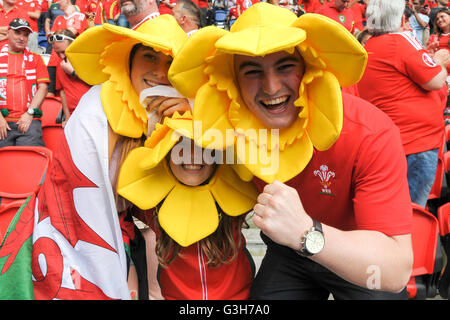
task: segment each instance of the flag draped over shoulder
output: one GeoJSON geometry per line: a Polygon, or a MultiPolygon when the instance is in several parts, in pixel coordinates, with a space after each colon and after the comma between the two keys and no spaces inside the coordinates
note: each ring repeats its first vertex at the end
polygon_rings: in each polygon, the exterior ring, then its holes
{"type": "MultiPolygon", "coordinates": [[[[100,86],[94,86],[83,96],[64,131],[64,136],[59,147],[53,158],[53,163],[39,192],[17,216],[17,230],[22,219],[25,224],[25,232],[20,236],[25,239],[23,247],[16,256],[8,272],[13,271],[14,264],[21,264],[26,271],[22,271],[23,282],[33,283],[35,299],[130,299],[127,281],[127,268],[126,255],[112,188],[108,173],[108,124],[100,100],[100,86]],[[18,260],[24,250],[29,250],[24,261],[18,260]]],[[[6,250],[0,247],[0,268],[4,262],[6,250]]],[[[23,294],[16,299],[33,299],[33,291],[27,295],[23,294]]],[[[12,293],[17,288],[11,287],[12,293]]],[[[28,283],[26,289],[30,290],[28,283]]]]}
{"type": "Polygon", "coordinates": [[[34,203],[36,196],[30,196],[20,208],[12,220],[5,234],[1,240],[0,247],[0,300],[34,299],[34,295],[31,277],[32,238],[34,213],[30,206],[27,206],[28,203],[34,203]]]}

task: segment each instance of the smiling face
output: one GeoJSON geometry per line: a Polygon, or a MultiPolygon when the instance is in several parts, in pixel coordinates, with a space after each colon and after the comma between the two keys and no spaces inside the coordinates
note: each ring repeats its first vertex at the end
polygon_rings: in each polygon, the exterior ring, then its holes
{"type": "Polygon", "coordinates": [[[183,148],[178,148],[174,147],[169,154],[170,154],[168,162],[172,173],[179,182],[189,186],[198,186],[205,182],[214,172],[216,164],[208,164],[203,161],[203,157],[199,162],[195,157],[196,154],[202,154],[203,150],[190,139],[190,148],[186,146],[186,142],[178,142],[183,144],[183,148]]]}
{"type": "Polygon", "coordinates": [[[130,76],[132,85],[138,95],[144,89],[159,85],[170,85],[168,78],[168,71],[173,59],[172,57],[156,51],[150,47],[140,46],[136,51],[132,59],[131,64],[130,76]]]}
{"type": "Polygon", "coordinates": [[[441,29],[443,33],[447,33],[450,32],[450,16],[448,11],[440,11],[436,16],[436,25],[441,29]]]}
{"type": "Polygon", "coordinates": [[[299,88],[304,72],[305,67],[303,59],[297,50],[292,54],[282,51],[270,54],[263,57],[257,56],[234,55],[234,65],[237,83],[242,98],[248,108],[253,114],[257,118],[268,128],[276,128],[280,129],[289,127],[297,118],[300,108],[296,107],[294,104],[298,97],[299,88]]]}

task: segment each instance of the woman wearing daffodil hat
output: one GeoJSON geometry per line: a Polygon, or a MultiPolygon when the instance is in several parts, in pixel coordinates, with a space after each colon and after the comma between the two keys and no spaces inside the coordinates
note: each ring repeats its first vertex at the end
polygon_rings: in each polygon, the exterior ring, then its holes
{"type": "MultiPolygon", "coordinates": [[[[158,278],[164,299],[199,300],[248,299],[254,268],[253,260],[245,248],[245,239],[241,231],[247,213],[251,210],[256,202],[257,190],[254,184],[240,179],[231,166],[223,164],[221,153],[215,154],[213,150],[203,149],[193,143],[194,129],[191,112],[187,111],[182,115],[176,113],[170,118],[165,118],[163,124],[157,124],[155,129],[143,147],[132,150],[122,166],[118,179],[118,193],[146,212],[139,217],[153,228],[157,236],[156,253],[160,264],[158,278]]],[[[146,255],[154,255],[155,251],[147,250],[146,255]]]]}
{"type": "MultiPolygon", "coordinates": [[[[105,298],[130,299],[130,294],[127,283],[130,260],[127,255],[129,246],[124,246],[126,238],[122,237],[121,226],[130,224],[119,222],[118,213],[128,209],[129,204],[118,196],[116,190],[116,178],[123,159],[131,149],[142,144],[147,133],[148,119],[146,109],[140,102],[139,94],[144,90],[157,85],[170,86],[167,73],[173,58],[177,55],[187,36],[171,15],[163,15],[147,22],[134,30],[106,24],[86,30],[67,48],[66,53],[78,76],[84,81],[94,86],[84,95],[66,125],[59,150],[55,151],[53,165],[39,194],[37,211],[40,217],[50,217],[50,219],[39,219],[35,226],[36,242],[51,241],[54,246],[39,246],[39,251],[47,260],[47,265],[58,268],[51,272],[53,280],[36,282],[35,292],[38,297],[64,299],[101,299],[105,298]],[[61,257],[59,262],[53,261],[49,257],[61,257]],[[76,271],[77,279],[70,277],[69,272],[73,275],[76,271]],[[65,291],[59,288],[70,288],[65,291]]],[[[169,115],[176,110],[190,109],[187,99],[159,97],[156,103],[162,107],[157,111],[169,115]]],[[[44,274],[41,270],[47,266],[34,263],[33,274],[44,274]]],[[[148,293],[148,288],[140,287],[139,298],[145,297],[148,293]]],[[[134,233],[132,227],[129,235],[134,233]]]]}
{"type": "Polygon", "coordinates": [[[341,88],[353,85],[362,77],[367,60],[367,53],[354,37],[337,22],[318,14],[305,14],[299,18],[287,10],[265,3],[259,3],[252,6],[238,18],[229,32],[212,27],[201,29],[190,38],[169,70],[169,79],[185,97],[195,98],[193,119],[202,121],[204,134],[196,139],[198,144],[235,150],[239,165],[235,166],[236,172],[245,180],[254,179],[260,190],[253,220],[267,245],[267,251],[252,288],[252,299],[298,299],[327,298],[331,291],[335,299],[397,299],[406,297],[404,288],[409,278],[412,265],[411,234],[411,206],[406,178],[406,166],[398,130],[386,115],[365,101],[341,92],[341,88]],[[229,135],[234,132],[234,139],[227,139],[225,145],[220,137],[229,135]],[[382,276],[368,279],[368,271],[382,276]]]}

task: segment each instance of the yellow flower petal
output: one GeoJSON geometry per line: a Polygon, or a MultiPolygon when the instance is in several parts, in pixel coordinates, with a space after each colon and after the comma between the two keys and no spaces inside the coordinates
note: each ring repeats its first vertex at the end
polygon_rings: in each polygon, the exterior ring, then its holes
{"type": "Polygon", "coordinates": [[[176,184],[175,180],[169,173],[168,175],[165,161],[156,167],[148,170],[141,170],[139,163],[148,156],[150,149],[143,147],[132,150],[125,160],[119,172],[117,190],[118,194],[127,199],[142,209],[145,210],[153,208],[164,199],[169,192],[173,189],[176,184]]]}
{"type": "Polygon", "coordinates": [[[272,152],[258,148],[256,144],[251,142],[241,144],[237,143],[236,150],[238,158],[254,175],[268,183],[271,183],[276,180],[283,182],[290,180],[301,172],[309,162],[313,153],[313,146],[311,141],[306,133],[300,139],[296,139],[289,147],[282,151],[276,152],[272,152]]]}
{"type": "Polygon", "coordinates": [[[329,72],[324,72],[323,77],[317,78],[307,86],[309,101],[309,106],[310,118],[308,124],[307,130],[315,148],[321,151],[326,150],[331,147],[338,138],[342,129],[343,117],[342,95],[339,83],[334,75],[329,72]],[[327,92],[326,96],[322,92],[327,92]]]}
{"type": "Polygon", "coordinates": [[[198,137],[198,133],[194,138],[195,142],[202,147],[221,150],[234,143],[234,139],[227,139],[227,129],[232,129],[230,122],[228,120],[226,106],[229,99],[226,92],[220,92],[215,87],[205,84],[198,90],[193,110],[194,127],[197,125],[201,125],[201,131],[194,128],[194,132],[202,132],[201,137],[198,137]]]}
{"type": "Polygon", "coordinates": [[[159,210],[158,218],[161,226],[172,239],[182,246],[186,247],[210,235],[217,229],[219,222],[219,218],[214,199],[210,192],[209,187],[205,188],[199,187],[194,188],[178,184],[167,197],[159,210]]]}
{"type": "Polygon", "coordinates": [[[256,203],[256,199],[258,195],[258,191],[252,182],[245,182],[240,179],[230,166],[225,165],[219,167],[216,179],[211,184],[211,192],[221,208],[227,215],[234,216],[240,215],[250,211],[256,203]],[[230,199],[234,199],[231,202],[230,199]]]}

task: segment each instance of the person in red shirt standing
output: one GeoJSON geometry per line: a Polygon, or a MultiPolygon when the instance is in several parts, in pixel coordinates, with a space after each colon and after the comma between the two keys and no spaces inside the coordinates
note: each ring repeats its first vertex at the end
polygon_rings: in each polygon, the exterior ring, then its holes
{"type": "MultiPolygon", "coordinates": [[[[81,34],[87,27],[87,20],[85,14],[76,11],[75,6],[71,4],[70,0],[58,0],[61,9],[65,15],[57,16],[52,26],[50,35],[48,33],[48,41],[51,42],[50,38],[57,30],[62,29],[68,29],[72,31],[75,35],[81,34]]],[[[47,66],[51,81],[49,87],[48,91],[50,96],[54,96],[56,92],[55,88],[56,80],[56,67],[60,64],[61,60],[55,53],[53,49],[47,66]]]]}
{"type": "Polygon", "coordinates": [[[324,15],[342,24],[346,29],[352,33],[354,33],[355,29],[355,21],[354,17],[353,12],[349,7],[350,0],[332,0],[328,5],[324,5],[317,10],[316,13],[324,15]]]}
{"type": "Polygon", "coordinates": [[[102,2],[105,15],[105,22],[107,22],[111,24],[117,25],[119,17],[121,13],[118,4],[118,0],[103,0],[102,2]]]}
{"type": "Polygon", "coordinates": [[[0,119],[0,147],[11,146],[45,146],[42,137],[42,131],[41,122],[39,118],[42,114],[40,107],[47,93],[47,89],[49,80],[48,73],[42,58],[38,55],[28,50],[27,46],[29,34],[33,31],[27,21],[23,19],[15,19],[9,24],[8,37],[8,43],[1,48],[0,55],[0,106],[1,110],[0,119]]]}
{"type": "Polygon", "coordinates": [[[3,0],[3,7],[0,8],[0,47],[7,43],[7,34],[9,27],[9,23],[13,20],[17,18],[27,20],[28,16],[26,12],[16,6],[16,0],[3,0]]]}
{"type": "Polygon", "coordinates": [[[75,35],[69,30],[65,29],[61,29],[56,31],[52,38],[53,40],[53,48],[55,52],[61,60],[61,64],[57,66],[56,73],[56,91],[59,92],[65,118],[62,124],[64,127],[77,105],[82,96],[92,87],[80,79],[79,79],[70,63],[67,59],[65,52],[66,48],[74,41],[75,35]]]}
{"type": "Polygon", "coordinates": [[[106,19],[105,18],[103,3],[101,0],[89,0],[87,8],[85,12],[87,19],[88,25],[90,26],[99,25],[103,24],[106,19]]]}
{"type": "Polygon", "coordinates": [[[33,31],[29,36],[28,48],[33,52],[38,52],[38,26],[37,22],[41,14],[41,7],[40,3],[36,0],[19,0],[16,4],[18,7],[27,13],[28,17],[27,21],[29,22],[31,27],[33,31]]]}
{"type": "Polygon", "coordinates": [[[364,28],[366,22],[365,13],[366,8],[369,1],[370,0],[352,0],[352,1],[349,6],[352,10],[354,15],[355,23],[355,28],[361,32],[364,28]]]}
{"type": "Polygon", "coordinates": [[[450,60],[450,55],[447,50],[438,50],[431,59],[427,51],[408,32],[400,32],[405,4],[403,0],[372,0],[367,8],[368,29],[372,36],[367,42],[365,48],[370,53],[365,73],[358,85],[360,94],[362,98],[372,103],[387,114],[399,128],[408,165],[407,174],[411,200],[424,208],[435,178],[438,158],[438,149],[442,144],[444,130],[443,105],[440,92],[444,85],[447,77],[447,66],[450,60]]]}
{"type": "Polygon", "coordinates": [[[319,0],[303,0],[302,2],[304,11],[307,13],[315,13],[321,6],[321,2],[320,4],[319,0]]]}

